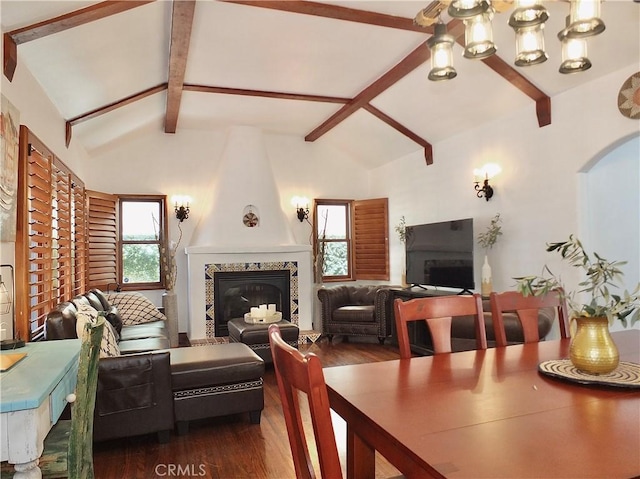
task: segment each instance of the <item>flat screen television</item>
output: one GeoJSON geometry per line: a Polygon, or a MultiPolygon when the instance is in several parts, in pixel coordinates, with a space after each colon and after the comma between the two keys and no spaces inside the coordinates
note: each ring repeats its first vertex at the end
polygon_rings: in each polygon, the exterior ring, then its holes
{"type": "Polygon", "coordinates": [[[475,288],[473,251],[474,247],[473,222],[472,218],[442,222],[410,226],[406,227],[405,255],[406,261],[406,282],[413,285],[455,288],[463,290],[471,290],[475,288]]]}

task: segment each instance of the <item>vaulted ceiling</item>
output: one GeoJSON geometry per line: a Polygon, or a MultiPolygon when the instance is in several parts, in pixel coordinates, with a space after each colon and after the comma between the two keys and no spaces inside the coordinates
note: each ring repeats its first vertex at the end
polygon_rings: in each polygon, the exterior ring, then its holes
{"type": "MultiPolygon", "coordinates": [[[[553,122],[553,96],[630,65],[640,65],[640,3],[611,0],[602,3],[602,17],[607,27],[604,33],[589,40],[590,71],[571,75],[559,74],[560,43],[555,36],[564,26],[570,5],[564,1],[546,2],[551,17],[544,27],[548,62],[524,68],[514,67],[514,31],[508,26],[509,12],[495,14],[493,24],[498,53],[485,60],[468,60],[461,57],[464,29],[460,21],[443,15],[451,33],[460,39],[454,50],[457,78],[446,82],[427,81],[430,53],[425,44],[433,29],[414,24],[413,17],[430,3],[415,1],[184,1],[0,1],[0,12],[4,43],[4,75],[10,79],[23,61],[67,122],[66,141],[79,141],[91,154],[151,130],[160,130],[174,136],[187,129],[204,130],[232,125],[254,125],[268,132],[296,135],[308,141],[327,142],[346,151],[367,167],[374,167],[421,149],[428,165],[435,160],[432,145],[480,124],[495,121],[523,108],[530,108],[533,123],[538,129],[553,122]]],[[[618,92],[607,92],[614,102],[618,92]]]]}

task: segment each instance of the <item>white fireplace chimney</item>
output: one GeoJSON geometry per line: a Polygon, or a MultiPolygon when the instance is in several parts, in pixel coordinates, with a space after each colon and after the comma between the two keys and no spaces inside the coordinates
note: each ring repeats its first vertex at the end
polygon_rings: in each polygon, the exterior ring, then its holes
{"type": "Polygon", "coordinates": [[[191,246],[241,247],[245,246],[275,246],[294,245],[295,241],[289,224],[281,207],[280,199],[260,128],[236,125],[229,130],[226,143],[216,177],[211,185],[213,197],[210,205],[204,205],[201,219],[192,236],[191,246]],[[250,211],[259,217],[257,226],[247,227],[243,221],[243,216],[250,211]]]}

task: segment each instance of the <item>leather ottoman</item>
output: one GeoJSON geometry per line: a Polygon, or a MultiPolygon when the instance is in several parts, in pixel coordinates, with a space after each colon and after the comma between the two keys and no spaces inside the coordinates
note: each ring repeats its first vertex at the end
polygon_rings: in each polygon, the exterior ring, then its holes
{"type": "Polygon", "coordinates": [[[263,385],[264,361],[247,346],[243,344],[218,344],[212,345],[172,349],[170,354],[171,378],[174,401],[174,413],[178,434],[186,434],[190,420],[248,412],[251,423],[259,424],[264,402],[263,385]]]}
{"type": "MultiPolygon", "coordinates": [[[[228,321],[229,339],[230,343],[243,343],[247,345],[263,359],[268,365],[273,363],[268,336],[269,323],[261,323],[253,324],[245,322],[244,318],[236,318],[228,321]]],[[[287,320],[283,320],[276,323],[280,329],[282,337],[287,343],[296,348],[298,347],[299,328],[287,320]]]]}

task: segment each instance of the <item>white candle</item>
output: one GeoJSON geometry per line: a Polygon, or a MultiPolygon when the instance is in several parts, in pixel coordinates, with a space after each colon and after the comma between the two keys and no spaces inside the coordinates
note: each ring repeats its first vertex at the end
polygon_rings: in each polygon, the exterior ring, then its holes
{"type": "Polygon", "coordinates": [[[258,313],[259,309],[256,307],[251,307],[250,309],[250,313],[251,317],[256,318],[258,317],[258,313]]]}
{"type": "Polygon", "coordinates": [[[268,308],[269,314],[274,314],[276,311],[276,304],[268,304],[268,308]]]}

